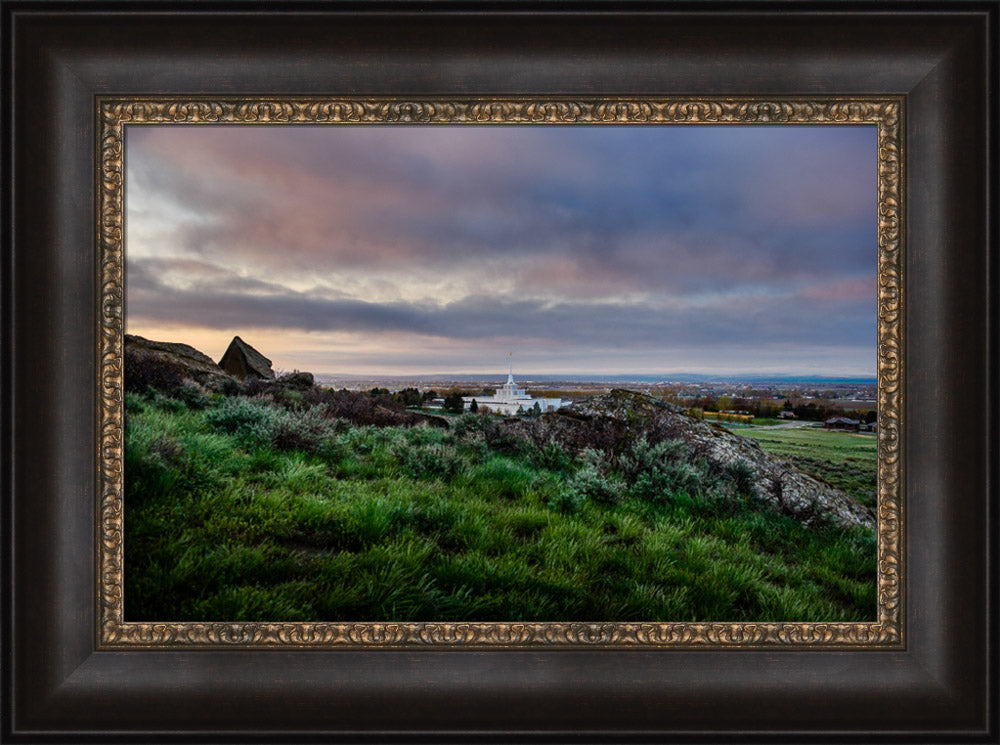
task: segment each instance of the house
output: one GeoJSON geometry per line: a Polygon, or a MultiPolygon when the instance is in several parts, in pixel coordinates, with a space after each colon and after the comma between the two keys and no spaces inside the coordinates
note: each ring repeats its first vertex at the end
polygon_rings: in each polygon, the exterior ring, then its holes
{"type": "Polygon", "coordinates": [[[844,417],[831,417],[824,422],[824,427],[828,429],[851,431],[858,432],[860,427],[861,421],[844,417]]]}
{"type": "Polygon", "coordinates": [[[778,413],[777,418],[784,419],[793,420],[797,418],[793,411],[787,410],[783,410],[778,413]]]}

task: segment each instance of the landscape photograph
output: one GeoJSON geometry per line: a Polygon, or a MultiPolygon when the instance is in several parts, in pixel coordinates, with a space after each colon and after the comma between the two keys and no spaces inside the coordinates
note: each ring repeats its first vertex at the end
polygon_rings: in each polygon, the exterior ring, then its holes
{"type": "Polygon", "coordinates": [[[124,127],[124,620],[131,622],[857,622],[877,620],[877,134],[875,124],[589,125],[366,124],[362,125],[136,124],[124,127]]]}

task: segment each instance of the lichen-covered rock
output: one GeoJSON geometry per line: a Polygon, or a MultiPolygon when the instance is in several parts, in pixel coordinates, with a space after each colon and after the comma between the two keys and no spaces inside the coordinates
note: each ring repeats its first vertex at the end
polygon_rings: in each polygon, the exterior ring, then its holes
{"type": "Polygon", "coordinates": [[[289,389],[298,390],[303,390],[308,389],[314,386],[314,377],[312,373],[298,371],[279,376],[274,381],[275,385],[289,389]]]}
{"type": "Polygon", "coordinates": [[[612,391],[579,401],[562,408],[561,413],[590,416],[602,416],[625,421],[634,421],[665,413],[676,414],[683,414],[683,410],[677,406],[651,396],[623,389],[613,389],[612,391]]]}
{"type": "Polygon", "coordinates": [[[742,461],[750,468],[758,494],[776,510],[789,514],[807,524],[825,522],[845,526],[859,525],[874,528],[876,523],[874,512],[851,496],[821,481],[786,461],[763,451],[754,440],[742,437],[718,425],[692,417],[677,407],[643,394],[619,389],[572,404],[549,416],[590,420],[606,419],[631,424],[649,422],[654,418],[674,436],[681,438],[701,457],[724,467],[742,461]]]}

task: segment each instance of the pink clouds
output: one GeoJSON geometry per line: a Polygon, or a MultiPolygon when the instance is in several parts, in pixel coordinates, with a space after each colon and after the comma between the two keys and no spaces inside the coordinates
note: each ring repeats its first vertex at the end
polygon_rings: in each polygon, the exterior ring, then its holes
{"type": "Polygon", "coordinates": [[[215,127],[133,127],[127,132],[127,259],[129,267],[129,314],[152,324],[227,327],[243,324],[274,332],[365,333],[417,348],[433,336],[460,358],[472,339],[482,339],[485,347],[513,338],[598,365],[594,349],[632,350],[640,358],[653,345],[682,350],[698,343],[718,347],[825,339],[830,345],[870,345],[874,327],[874,157],[872,133],[844,127],[215,127]]]}
{"type": "Polygon", "coordinates": [[[821,302],[836,302],[873,303],[876,295],[876,285],[874,277],[861,277],[863,278],[846,279],[829,282],[804,288],[798,295],[799,299],[806,301],[821,302]]]}

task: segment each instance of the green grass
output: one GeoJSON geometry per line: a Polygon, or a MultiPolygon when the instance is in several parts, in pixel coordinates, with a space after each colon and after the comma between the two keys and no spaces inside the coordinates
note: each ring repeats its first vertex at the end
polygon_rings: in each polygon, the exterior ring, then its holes
{"type": "Polygon", "coordinates": [[[790,461],[805,471],[850,494],[867,506],[874,506],[876,501],[877,447],[877,436],[833,431],[810,427],[800,428],[758,430],[748,429],[738,431],[741,436],[753,438],[766,451],[790,461]]]}
{"type": "Polygon", "coordinates": [[[634,446],[632,457],[615,464],[591,452],[575,458],[552,452],[512,453],[508,440],[492,448],[475,429],[353,427],[345,423],[306,417],[300,429],[280,411],[258,411],[239,402],[217,400],[201,411],[174,405],[168,398],[128,395],[126,401],[125,484],[125,615],[127,620],[214,621],[267,620],[438,621],[809,621],[872,620],[875,616],[875,540],[873,531],[807,527],[768,510],[725,480],[679,460],[682,451],[673,446],[634,446]]]}

